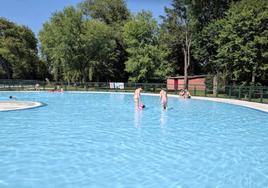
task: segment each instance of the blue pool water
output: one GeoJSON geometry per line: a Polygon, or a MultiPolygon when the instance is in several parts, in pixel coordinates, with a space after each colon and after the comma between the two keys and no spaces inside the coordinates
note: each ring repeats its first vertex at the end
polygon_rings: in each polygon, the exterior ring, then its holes
{"type": "Polygon", "coordinates": [[[268,114],[247,108],[220,103],[197,100],[188,100],[173,98],[169,98],[169,110],[163,111],[160,106],[158,97],[150,96],[142,96],[146,109],[142,111],[135,111],[132,95],[91,93],[44,93],[0,93],[0,100],[6,100],[11,94],[21,100],[30,100],[44,102],[47,106],[28,110],[4,112],[0,112],[0,188],[7,188],[111,188],[236,188],[268,188],[268,114]]]}

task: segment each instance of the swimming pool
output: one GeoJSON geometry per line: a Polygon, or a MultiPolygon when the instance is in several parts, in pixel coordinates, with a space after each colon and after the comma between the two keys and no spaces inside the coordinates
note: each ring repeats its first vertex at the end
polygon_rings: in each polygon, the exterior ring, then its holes
{"type": "Polygon", "coordinates": [[[268,187],[268,114],[248,108],[221,103],[198,100],[187,100],[175,98],[169,98],[169,110],[163,111],[160,106],[158,97],[150,96],[141,96],[146,107],[144,111],[135,111],[132,95],[105,93],[19,93],[7,93],[0,93],[0,100],[7,99],[11,94],[21,100],[39,101],[47,104],[47,106],[28,110],[4,112],[0,112],[0,188],[48,188],[52,187],[79,188],[91,187],[96,188],[118,187],[135,188],[172,188],[211,187],[227,188],[268,187]]]}

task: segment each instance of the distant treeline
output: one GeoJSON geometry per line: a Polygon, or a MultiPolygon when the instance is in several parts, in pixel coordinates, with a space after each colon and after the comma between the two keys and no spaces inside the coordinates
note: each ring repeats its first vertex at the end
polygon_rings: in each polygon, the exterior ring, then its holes
{"type": "Polygon", "coordinates": [[[268,84],[268,0],[262,0],[173,0],[171,6],[165,8],[165,15],[161,16],[160,25],[149,11],[142,11],[134,15],[128,10],[125,0],[85,0],[75,7],[70,6],[61,11],[53,13],[48,21],[44,25],[39,34],[39,44],[34,34],[28,27],[18,25],[0,17],[0,79],[43,79],[47,78],[57,81],[77,82],[96,81],[119,81],[142,82],[163,82],[167,76],[200,74],[215,75],[225,84],[233,83],[244,84],[268,84]],[[37,46],[40,46],[38,54],[37,46]]]}

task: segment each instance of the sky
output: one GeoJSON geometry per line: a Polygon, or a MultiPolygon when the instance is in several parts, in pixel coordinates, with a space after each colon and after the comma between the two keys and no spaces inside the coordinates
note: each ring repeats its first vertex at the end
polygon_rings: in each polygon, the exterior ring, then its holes
{"type": "MultiPolygon", "coordinates": [[[[0,0],[0,16],[5,18],[20,25],[25,25],[32,29],[36,36],[42,28],[42,24],[48,20],[53,12],[63,10],[64,7],[72,5],[76,5],[83,0],[0,0]]],[[[164,14],[164,7],[170,5],[171,0],[126,0],[128,7],[132,13],[136,13],[142,10],[148,10],[152,11],[154,17],[160,22],[159,16],[164,14]]]]}

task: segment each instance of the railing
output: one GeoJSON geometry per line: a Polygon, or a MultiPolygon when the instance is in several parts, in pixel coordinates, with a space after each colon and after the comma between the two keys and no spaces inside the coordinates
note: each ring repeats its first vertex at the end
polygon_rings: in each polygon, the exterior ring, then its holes
{"type": "MultiPolygon", "coordinates": [[[[165,83],[124,83],[122,88],[115,87],[111,87],[110,82],[94,82],[78,83],[56,82],[50,82],[30,80],[0,80],[0,91],[33,91],[37,89],[45,91],[52,90],[60,90],[61,88],[66,91],[112,91],[119,92],[117,91],[126,92],[132,92],[138,87],[142,87],[144,92],[148,92],[157,93],[163,88],[168,88],[168,93],[173,94],[178,94],[183,85],[178,85],[175,87],[172,85],[168,85],[165,83]],[[36,88],[36,84],[40,85],[36,88]]],[[[215,87],[213,93],[213,86],[199,85],[189,85],[188,89],[193,96],[215,97],[222,98],[229,98],[243,100],[258,102],[263,103],[268,103],[268,87],[262,86],[218,86],[216,90],[215,87]]]]}

